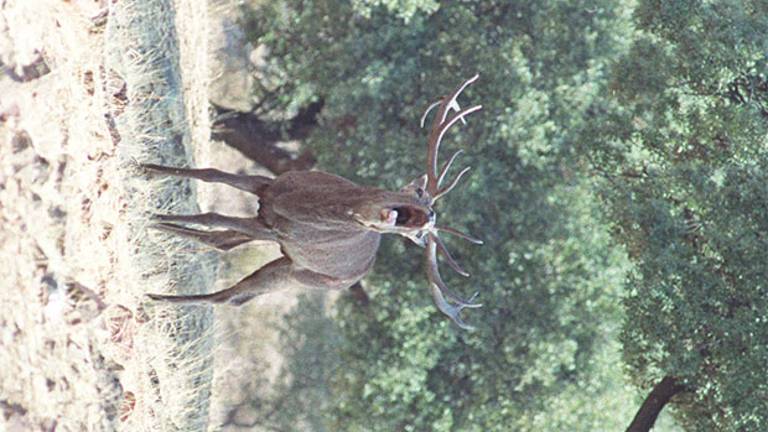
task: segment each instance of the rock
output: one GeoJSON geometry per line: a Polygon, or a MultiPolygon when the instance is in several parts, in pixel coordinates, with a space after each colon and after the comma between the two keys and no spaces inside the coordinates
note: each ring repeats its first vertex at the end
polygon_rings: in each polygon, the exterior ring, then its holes
{"type": "Polygon", "coordinates": [[[248,42],[244,31],[239,23],[242,19],[242,14],[237,1],[227,0],[210,0],[210,7],[210,71],[210,99],[212,103],[225,108],[245,112],[250,111],[254,105],[253,94],[254,80],[253,67],[250,60],[250,55],[253,49],[252,45],[248,42]]]}

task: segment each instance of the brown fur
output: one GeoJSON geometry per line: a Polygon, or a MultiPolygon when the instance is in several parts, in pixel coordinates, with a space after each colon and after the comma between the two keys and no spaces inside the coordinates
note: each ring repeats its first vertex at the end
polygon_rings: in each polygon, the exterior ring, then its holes
{"type": "Polygon", "coordinates": [[[241,304],[256,296],[291,285],[337,289],[348,288],[365,276],[372,268],[379,245],[381,233],[377,229],[363,224],[360,220],[376,222],[382,210],[395,207],[410,206],[426,213],[431,210],[413,192],[393,192],[358,185],[341,177],[318,171],[295,171],[286,173],[274,179],[258,176],[241,176],[210,169],[185,169],[144,164],[145,169],[151,173],[194,178],[211,182],[221,182],[258,195],[260,199],[259,214],[252,218],[237,218],[211,213],[196,215],[155,215],[159,223],[155,227],[208,244],[224,251],[251,240],[267,240],[279,243],[284,256],[262,267],[230,288],[215,293],[203,295],[171,296],[150,294],[150,298],[180,303],[199,302],[241,304]],[[175,223],[191,223],[227,230],[205,231],[181,226],[175,223]]]}

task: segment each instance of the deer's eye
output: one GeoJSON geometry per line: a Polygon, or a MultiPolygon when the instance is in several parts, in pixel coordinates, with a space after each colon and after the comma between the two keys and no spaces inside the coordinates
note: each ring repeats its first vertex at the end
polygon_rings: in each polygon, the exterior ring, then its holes
{"type": "Polygon", "coordinates": [[[418,198],[422,198],[424,194],[424,192],[423,188],[419,187],[417,187],[415,192],[418,198]]]}

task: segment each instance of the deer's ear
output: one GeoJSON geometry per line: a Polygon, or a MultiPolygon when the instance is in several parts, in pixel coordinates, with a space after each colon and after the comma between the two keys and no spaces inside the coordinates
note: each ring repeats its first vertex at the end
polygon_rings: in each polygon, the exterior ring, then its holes
{"type": "Polygon", "coordinates": [[[425,174],[415,179],[405,186],[401,188],[401,192],[407,192],[416,193],[420,190],[423,192],[426,187],[427,183],[427,174],[425,174]]]}

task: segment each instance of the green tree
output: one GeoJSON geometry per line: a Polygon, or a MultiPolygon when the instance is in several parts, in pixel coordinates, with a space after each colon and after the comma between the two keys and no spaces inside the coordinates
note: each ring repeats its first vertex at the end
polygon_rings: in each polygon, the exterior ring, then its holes
{"type": "Polygon", "coordinates": [[[634,382],[643,388],[673,384],[675,413],[688,431],[762,431],[768,423],[768,295],[768,174],[768,71],[766,67],[766,36],[768,32],[768,9],[762,1],[670,2],[642,0],[633,14],[637,30],[630,50],[615,65],[610,87],[590,108],[581,147],[603,179],[600,192],[616,238],[625,246],[636,265],[627,280],[626,317],[622,333],[624,357],[634,382]]]}
{"type": "Polygon", "coordinates": [[[264,115],[292,115],[311,101],[324,101],[319,126],[304,142],[316,152],[321,168],[360,182],[396,189],[424,171],[426,133],[417,126],[425,105],[478,71],[482,80],[468,91],[465,99],[484,104],[484,110],[447,138],[444,146],[468,151],[462,161],[476,167],[472,177],[441,204],[439,218],[487,240],[483,248],[451,241],[450,248],[474,275],[469,280],[445,275],[450,287],[467,294],[479,289],[484,308],[467,313],[467,320],[479,328],[471,334],[457,329],[435,310],[427,290],[420,249],[389,237],[381,249],[375,273],[365,282],[372,301],[365,308],[346,298],[339,303],[336,322],[342,335],[342,366],[332,378],[336,402],[328,418],[330,430],[372,431],[413,430],[460,431],[529,430],[616,430],[627,422],[631,405],[617,372],[620,368],[615,339],[621,318],[618,300],[626,266],[622,251],[612,248],[573,145],[605,78],[609,63],[627,45],[628,10],[609,1],[434,2],[430,1],[329,1],[269,2],[252,13],[252,39],[270,50],[258,96],[264,115]]]}

